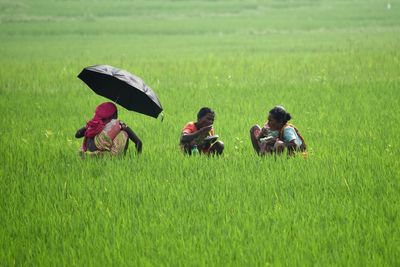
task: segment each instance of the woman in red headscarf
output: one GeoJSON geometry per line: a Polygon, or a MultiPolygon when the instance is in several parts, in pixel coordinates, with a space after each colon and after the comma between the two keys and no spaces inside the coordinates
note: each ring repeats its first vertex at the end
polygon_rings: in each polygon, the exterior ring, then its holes
{"type": "Polygon", "coordinates": [[[118,119],[118,114],[116,105],[111,102],[106,102],[101,104],[97,107],[93,118],[83,127],[76,132],[75,137],[80,138],[84,137],[81,152],[95,155],[102,154],[120,155],[125,153],[128,147],[128,138],[134,142],[138,153],[141,153],[142,147],[142,142],[132,130],[118,119]]]}

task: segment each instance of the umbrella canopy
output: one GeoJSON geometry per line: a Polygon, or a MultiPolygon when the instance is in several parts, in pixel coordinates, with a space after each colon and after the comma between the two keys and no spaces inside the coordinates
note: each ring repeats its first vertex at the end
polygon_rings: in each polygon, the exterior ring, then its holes
{"type": "Polygon", "coordinates": [[[163,110],[160,102],[156,95],[151,88],[146,85],[142,79],[132,74],[125,70],[120,69],[107,65],[96,65],[84,68],[78,76],[83,81],[96,93],[109,99],[117,103],[127,109],[141,113],[152,117],[157,118],[161,111],[163,110]]]}

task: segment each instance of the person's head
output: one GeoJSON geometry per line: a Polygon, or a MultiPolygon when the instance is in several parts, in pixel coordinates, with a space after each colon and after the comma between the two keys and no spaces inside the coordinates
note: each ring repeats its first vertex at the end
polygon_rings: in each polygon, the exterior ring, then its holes
{"type": "Polygon", "coordinates": [[[271,130],[279,130],[291,119],[291,115],[285,110],[283,106],[275,106],[274,108],[269,111],[268,120],[268,124],[271,130]]]}
{"type": "Polygon", "coordinates": [[[207,107],[204,107],[200,109],[197,115],[197,123],[200,127],[204,127],[212,125],[214,121],[215,117],[215,112],[211,109],[207,107]]]}
{"type": "Polygon", "coordinates": [[[117,114],[117,108],[115,104],[111,102],[106,102],[97,106],[94,116],[91,120],[87,122],[86,126],[85,137],[93,137],[102,131],[107,123],[113,119],[116,119],[118,115],[117,114]]]}
{"type": "Polygon", "coordinates": [[[96,107],[95,116],[100,119],[105,120],[117,119],[118,115],[117,108],[115,104],[111,102],[107,102],[103,103],[96,107]]]}

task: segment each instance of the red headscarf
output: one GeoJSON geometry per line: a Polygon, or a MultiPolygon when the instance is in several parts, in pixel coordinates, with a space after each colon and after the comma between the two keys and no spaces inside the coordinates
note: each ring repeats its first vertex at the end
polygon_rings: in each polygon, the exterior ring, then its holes
{"type": "Polygon", "coordinates": [[[102,131],[107,123],[113,118],[113,116],[117,110],[117,108],[115,104],[111,102],[106,102],[101,104],[96,108],[94,116],[91,120],[87,122],[86,127],[85,135],[85,139],[83,143],[83,149],[85,152],[87,148],[86,145],[86,138],[92,138],[102,131]]]}
{"type": "Polygon", "coordinates": [[[86,126],[85,137],[86,137],[90,138],[95,136],[103,130],[106,124],[110,121],[117,110],[117,108],[115,104],[111,102],[107,102],[100,104],[96,109],[93,119],[88,122],[87,122],[86,126]]]}

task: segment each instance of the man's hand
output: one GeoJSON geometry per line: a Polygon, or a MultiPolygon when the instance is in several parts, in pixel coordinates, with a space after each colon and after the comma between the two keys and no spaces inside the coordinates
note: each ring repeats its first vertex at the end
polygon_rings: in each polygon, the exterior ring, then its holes
{"type": "Polygon", "coordinates": [[[202,136],[207,136],[207,134],[211,131],[212,127],[212,125],[208,126],[206,126],[200,129],[199,131],[199,135],[202,136]]]}

